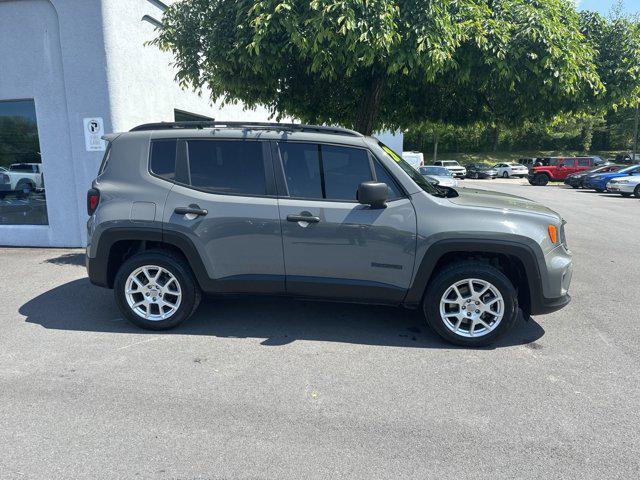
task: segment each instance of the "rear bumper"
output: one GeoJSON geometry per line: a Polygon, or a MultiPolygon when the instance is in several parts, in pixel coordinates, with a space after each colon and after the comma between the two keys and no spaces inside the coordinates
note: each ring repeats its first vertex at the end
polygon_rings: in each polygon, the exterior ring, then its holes
{"type": "Polygon", "coordinates": [[[581,182],[581,180],[577,178],[567,178],[564,180],[564,184],[571,186],[580,186],[581,182]]]}
{"type": "Polygon", "coordinates": [[[108,283],[107,270],[107,263],[102,259],[94,258],[90,258],[87,254],[85,257],[85,263],[89,279],[92,284],[102,287],[109,287],[108,283]]]}
{"type": "Polygon", "coordinates": [[[588,181],[584,182],[584,187],[588,189],[600,189],[605,190],[606,188],[606,183],[604,182],[599,182],[588,181]]]}

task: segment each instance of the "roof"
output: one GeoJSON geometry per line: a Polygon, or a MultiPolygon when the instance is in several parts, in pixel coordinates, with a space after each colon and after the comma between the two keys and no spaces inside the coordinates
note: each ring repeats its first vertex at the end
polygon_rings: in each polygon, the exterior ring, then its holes
{"type": "Polygon", "coordinates": [[[217,129],[226,128],[248,130],[266,130],[288,132],[296,132],[319,133],[350,136],[355,137],[362,137],[362,134],[352,130],[340,127],[313,125],[286,123],[251,122],[229,121],[188,121],[186,122],[164,122],[144,124],[135,127],[129,131],[146,131],[169,130],[188,130],[217,129]]]}

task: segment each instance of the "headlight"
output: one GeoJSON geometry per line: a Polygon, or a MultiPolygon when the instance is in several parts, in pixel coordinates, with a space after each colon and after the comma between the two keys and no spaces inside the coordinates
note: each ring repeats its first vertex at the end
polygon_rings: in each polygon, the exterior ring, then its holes
{"type": "Polygon", "coordinates": [[[566,222],[567,221],[563,220],[560,229],[560,239],[564,247],[568,250],[568,245],[566,237],[565,228],[566,222]]]}

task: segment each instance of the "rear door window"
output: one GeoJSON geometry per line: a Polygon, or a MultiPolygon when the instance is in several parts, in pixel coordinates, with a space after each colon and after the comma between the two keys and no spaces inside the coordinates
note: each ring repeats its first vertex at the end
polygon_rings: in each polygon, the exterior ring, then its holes
{"type": "Polygon", "coordinates": [[[267,184],[265,170],[265,165],[262,142],[239,140],[188,140],[188,158],[190,185],[198,189],[214,193],[240,195],[267,195],[267,184]]]}
{"type": "Polygon", "coordinates": [[[589,158],[579,158],[578,161],[578,166],[581,167],[587,167],[591,165],[591,159],[589,158]]]}

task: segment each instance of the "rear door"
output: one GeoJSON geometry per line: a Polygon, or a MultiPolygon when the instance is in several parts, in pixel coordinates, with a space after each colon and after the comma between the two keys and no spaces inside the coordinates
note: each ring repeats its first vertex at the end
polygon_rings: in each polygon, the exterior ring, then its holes
{"type": "Polygon", "coordinates": [[[276,167],[284,194],[279,200],[288,293],[302,296],[387,302],[401,302],[410,284],[414,266],[416,242],[416,218],[413,205],[385,168],[371,157],[367,149],[312,143],[279,142],[276,149],[276,167]],[[382,181],[390,187],[389,200],[385,209],[376,209],[357,203],[356,194],[359,183],[372,180],[382,181]]]}
{"type": "Polygon", "coordinates": [[[280,224],[269,142],[234,139],[197,139],[178,140],[175,179],[175,184],[168,195],[164,212],[164,236],[182,235],[192,242],[204,264],[208,278],[207,291],[242,293],[250,292],[269,293],[284,293],[284,265],[280,224]]]}
{"type": "Polygon", "coordinates": [[[576,170],[577,172],[587,170],[593,166],[593,158],[587,157],[577,158],[577,166],[576,170]]]}

